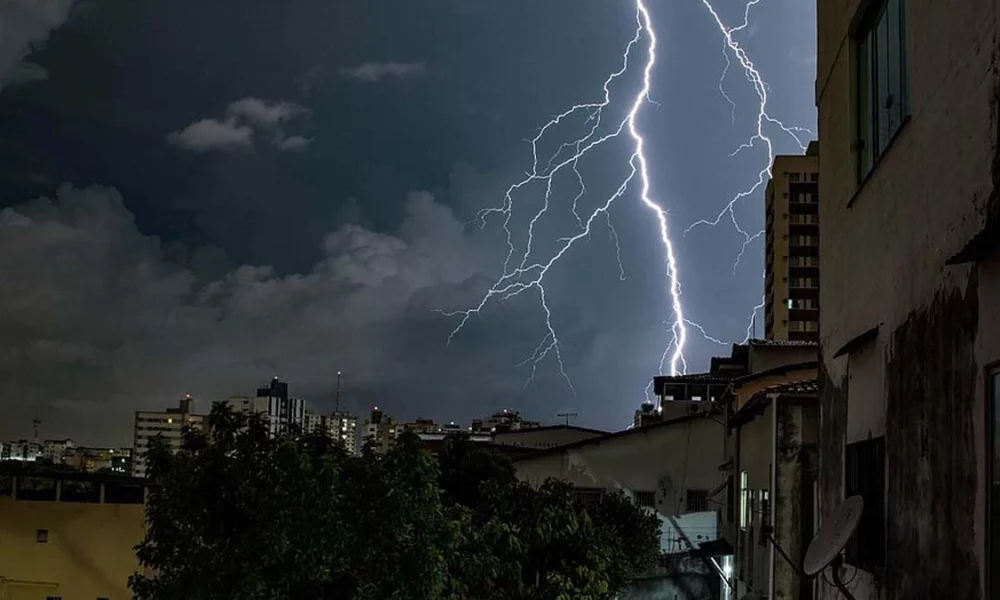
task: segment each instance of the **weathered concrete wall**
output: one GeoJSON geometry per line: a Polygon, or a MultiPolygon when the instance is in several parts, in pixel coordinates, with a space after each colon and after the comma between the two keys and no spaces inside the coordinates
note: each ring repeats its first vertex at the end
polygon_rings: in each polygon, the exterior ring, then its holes
{"type": "MultiPolygon", "coordinates": [[[[802,459],[803,407],[779,402],[776,414],[776,440],[774,509],[774,536],[781,548],[791,557],[797,559],[805,554],[801,534],[802,507],[801,503],[803,482],[802,459]]],[[[777,600],[798,600],[799,578],[794,569],[778,556],[773,559],[773,598],[777,600]]]]}
{"type": "MultiPolygon", "coordinates": [[[[771,479],[772,457],[774,448],[773,421],[773,405],[769,404],[760,414],[739,429],[740,441],[740,473],[747,474],[747,489],[760,497],[763,490],[771,491],[771,479]]],[[[769,546],[760,544],[761,529],[764,525],[759,503],[754,507],[746,530],[740,532],[738,537],[740,548],[737,567],[737,571],[744,583],[759,591],[767,592],[770,576],[771,550],[769,546]]],[[[736,510],[737,530],[739,525],[741,501],[739,493],[736,494],[736,510]]],[[[737,474],[735,481],[738,493],[741,483],[740,474],[737,474]]]]}
{"type": "MultiPolygon", "coordinates": [[[[1000,211],[997,189],[998,6],[996,0],[964,0],[960,2],[908,1],[907,17],[911,120],[905,125],[862,187],[857,189],[852,60],[855,53],[847,30],[864,0],[818,0],[818,53],[817,96],[820,136],[821,307],[821,510],[827,515],[843,498],[843,442],[885,431],[887,452],[887,563],[885,575],[859,574],[852,585],[856,598],[982,598],[984,577],[985,529],[983,366],[1000,358],[995,342],[985,341],[984,328],[997,334],[997,267],[944,266],[983,225],[989,212],[1000,211]],[[880,335],[849,370],[849,359],[831,357],[846,341],[877,325],[880,335]]],[[[823,597],[839,597],[823,586],[823,597]]]]}
{"type": "Polygon", "coordinates": [[[979,381],[973,346],[979,316],[977,278],[973,276],[964,292],[956,290],[940,294],[928,308],[915,313],[894,332],[886,367],[888,420],[892,425],[886,437],[886,457],[889,473],[887,499],[889,560],[887,564],[886,585],[898,598],[980,598],[980,563],[977,559],[976,530],[977,462],[973,422],[981,413],[976,412],[976,388],[979,381]]]}

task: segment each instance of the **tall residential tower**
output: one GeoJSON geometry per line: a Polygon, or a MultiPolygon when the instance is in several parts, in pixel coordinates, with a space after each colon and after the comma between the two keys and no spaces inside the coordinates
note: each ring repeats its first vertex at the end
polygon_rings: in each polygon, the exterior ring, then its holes
{"type": "Polygon", "coordinates": [[[810,142],[805,155],[783,155],[775,157],[772,169],[772,178],[766,187],[765,324],[765,338],[769,340],[819,341],[819,294],[820,276],[819,253],[819,206],[818,202],[819,168],[818,142],[810,142]]]}

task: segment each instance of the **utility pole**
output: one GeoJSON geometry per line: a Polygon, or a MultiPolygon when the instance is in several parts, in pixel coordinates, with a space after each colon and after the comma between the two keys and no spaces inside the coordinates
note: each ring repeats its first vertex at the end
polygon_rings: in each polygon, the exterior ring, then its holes
{"type": "Polygon", "coordinates": [[[341,412],[340,411],[341,381],[342,373],[338,369],[337,374],[337,381],[335,401],[335,408],[337,413],[341,412]]]}

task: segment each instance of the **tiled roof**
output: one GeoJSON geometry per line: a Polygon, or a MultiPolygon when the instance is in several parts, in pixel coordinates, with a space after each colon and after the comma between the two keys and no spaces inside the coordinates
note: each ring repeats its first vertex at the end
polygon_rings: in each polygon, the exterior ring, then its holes
{"type": "Polygon", "coordinates": [[[763,347],[818,347],[818,343],[814,341],[796,340],[777,340],[751,339],[747,343],[752,346],[763,347]]]}
{"type": "Polygon", "coordinates": [[[665,384],[670,383],[684,383],[688,382],[705,383],[726,383],[740,375],[740,372],[731,376],[712,373],[694,373],[692,374],[669,376],[656,376],[654,379],[665,384]]]}
{"type": "Polygon", "coordinates": [[[813,380],[789,382],[772,385],[760,391],[757,395],[785,394],[790,395],[814,395],[819,393],[817,380],[813,380]]]}

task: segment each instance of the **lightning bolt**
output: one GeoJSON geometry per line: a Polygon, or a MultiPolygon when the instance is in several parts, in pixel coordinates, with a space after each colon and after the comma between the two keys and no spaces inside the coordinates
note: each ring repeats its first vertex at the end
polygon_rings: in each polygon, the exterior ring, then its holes
{"type": "MultiPolygon", "coordinates": [[[[735,57],[757,96],[757,115],[755,132],[747,141],[739,146],[730,154],[731,158],[743,151],[755,148],[762,144],[766,150],[766,159],[753,184],[749,187],[736,193],[713,219],[703,219],[695,222],[685,229],[685,235],[700,226],[716,227],[727,217],[738,234],[744,238],[733,264],[734,275],[749,246],[765,234],[763,229],[752,234],[741,225],[735,214],[734,207],[741,200],[755,194],[772,176],[772,166],[775,154],[772,140],[768,133],[768,126],[775,127],[794,141],[803,152],[807,149],[800,136],[804,134],[815,135],[808,128],[787,126],[768,112],[768,93],[770,88],[745,50],[736,40],[734,35],[748,27],[751,9],[762,0],[751,0],[745,5],[742,23],[733,27],[727,27],[709,0],[701,0],[704,7],[708,10],[724,39],[723,52],[726,62],[719,81],[719,91],[731,106],[734,123],[737,104],[725,91],[724,82],[732,65],[731,54],[735,57]]],[[[757,314],[766,304],[763,296],[749,316],[744,343],[754,336],[757,314]]]]}
{"type": "Polygon", "coordinates": [[[807,148],[800,135],[804,134],[813,135],[810,130],[800,127],[787,126],[781,121],[770,115],[768,111],[768,96],[769,86],[763,79],[759,71],[742,46],[735,40],[734,35],[748,27],[750,11],[761,0],[750,0],[745,7],[742,24],[732,27],[727,27],[709,0],[700,0],[712,16],[724,39],[723,51],[726,58],[726,65],[719,82],[720,91],[733,108],[735,115],[735,101],[724,91],[723,82],[731,66],[730,53],[735,56],[747,79],[751,84],[758,99],[758,107],[755,133],[744,143],[739,146],[730,156],[734,156],[743,151],[755,148],[762,143],[766,151],[766,160],[752,185],[734,195],[714,219],[701,219],[686,228],[685,235],[700,226],[716,227],[728,216],[735,229],[744,239],[740,250],[735,259],[733,268],[734,274],[748,247],[764,234],[763,230],[751,233],[742,227],[735,214],[734,207],[740,200],[756,193],[771,176],[771,169],[775,154],[772,140],[767,130],[769,125],[777,128],[792,139],[804,153],[807,148]]]}
{"type": "Polygon", "coordinates": [[[490,217],[502,217],[507,247],[502,273],[483,295],[479,303],[468,309],[436,312],[459,319],[448,337],[448,344],[462,330],[473,316],[478,316],[492,302],[503,301],[530,291],[537,292],[544,317],[545,333],[532,354],[518,366],[532,367],[525,386],[534,378],[539,363],[552,354],[556,357],[561,375],[571,390],[573,385],[565,369],[560,342],[554,325],[545,287],[545,278],[555,266],[577,243],[591,235],[597,223],[605,223],[615,247],[621,279],[625,280],[625,271],[621,261],[618,235],[611,221],[610,210],[638,177],[640,201],[654,216],[663,247],[667,294],[673,319],[668,328],[670,339],[660,361],[660,373],[667,369],[672,376],[684,372],[687,367],[684,352],[690,325],[703,333],[705,329],[684,317],[678,265],[669,233],[668,213],[653,198],[645,153],[645,141],[637,122],[642,107],[648,103],[655,104],[650,97],[652,71],[656,62],[657,38],[645,0],[636,0],[636,31],[623,51],[621,68],[605,78],[602,101],[575,105],[550,119],[529,142],[532,152],[532,167],[525,177],[507,188],[501,205],[481,210],[473,221],[483,228],[490,217]],[[617,189],[589,214],[581,215],[578,202],[588,193],[580,167],[580,160],[594,150],[610,141],[627,135],[631,141],[632,151],[628,159],[628,173],[619,183],[617,189]],[[572,173],[579,187],[570,207],[578,228],[574,234],[556,239],[558,247],[548,259],[536,259],[537,249],[535,234],[537,224],[552,206],[553,179],[564,170],[572,173]],[[606,110],[612,103],[611,85],[629,70],[629,64],[636,47],[644,38],[646,42],[645,62],[642,69],[641,88],[632,99],[628,113],[609,133],[600,133],[606,110]],[[532,182],[544,184],[545,190],[541,204],[528,223],[525,247],[519,259],[511,224],[515,204],[514,195],[532,182]],[[539,157],[539,144],[552,129],[576,115],[586,115],[584,136],[562,143],[546,161],[539,157]]]}

